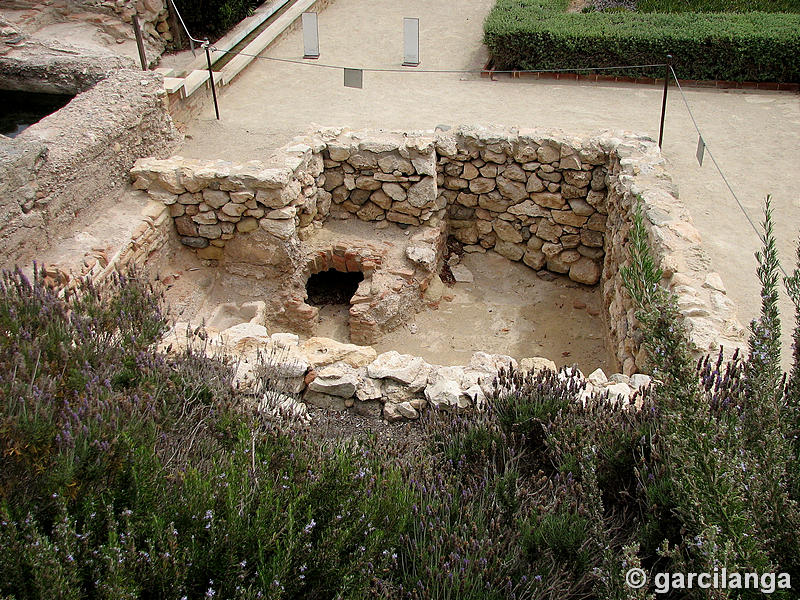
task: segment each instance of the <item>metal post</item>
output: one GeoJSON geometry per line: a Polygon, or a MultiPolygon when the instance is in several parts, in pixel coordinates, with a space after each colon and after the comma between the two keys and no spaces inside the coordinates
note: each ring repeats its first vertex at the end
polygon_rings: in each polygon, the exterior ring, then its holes
{"type": "Polygon", "coordinates": [[[214,79],[214,74],[212,70],[212,65],[210,57],[210,49],[209,51],[210,44],[208,40],[206,40],[203,45],[206,55],[212,93],[216,116],[216,120],[220,120],[219,110],[218,105],[214,79]]]}
{"type": "Polygon", "coordinates": [[[664,83],[662,104],[660,124],[658,145],[661,150],[662,145],[664,129],[665,115],[667,100],[668,87],[671,74],[671,67],[673,56],[669,53],[666,58],[664,83]]]}
{"type": "Polygon", "coordinates": [[[142,68],[145,72],[147,69],[147,61],[144,48],[142,35],[138,19],[138,15],[134,14],[132,17],[132,22],[142,68]]]}

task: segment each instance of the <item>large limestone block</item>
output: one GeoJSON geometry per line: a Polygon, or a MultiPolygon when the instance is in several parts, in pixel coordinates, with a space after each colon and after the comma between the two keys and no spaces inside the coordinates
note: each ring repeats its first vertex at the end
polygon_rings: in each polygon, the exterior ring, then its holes
{"type": "Polygon", "coordinates": [[[411,161],[414,168],[419,175],[436,176],[436,167],[435,154],[431,151],[430,153],[423,155],[412,157],[411,161]]]}
{"type": "Polygon", "coordinates": [[[524,358],[519,361],[519,366],[520,370],[527,372],[531,371],[536,372],[546,369],[553,371],[557,371],[557,366],[552,360],[540,357],[533,357],[529,358],[524,358]]]}
{"type": "Polygon", "coordinates": [[[415,169],[411,161],[394,154],[391,154],[378,159],[378,166],[385,174],[392,174],[396,171],[398,171],[404,175],[410,175],[414,173],[415,169]]]}
{"type": "Polygon", "coordinates": [[[560,225],[553,223],[546,219],[540,221],[535,235],[542,239],[553,243],[557,243],[563,231],[560,225]]]}
{"type": "Polygon", "coordinates": [[[294,219],[278,219],[262,218],[260,221],[260,227],[268,233],[282,240],[287,240],[295,234],[296,227],[294,219]]]}
{"type": "Polygon", "coordinates": [[[337,363],[328,366],[316,372],[316,377],[309,383],[308,388],[311,391],[322,393],[343,398],[350,398],[355,394],[358,381],[358,377],[356,371],[350,366],[343,363],[337,363]]]}
{"type": "Polygon", "coordinates": [[[343,343],[329,338],[319,337],[311,337],[301,345],[301,352],[315,368],[321,367],[335,363],[343,363],[356,368],[368,365],[376,359],[377,353],[372,347],[343,343]]]}
{"type": "Polygon", "coordinates": [[[495,244],[494,251],[507,258],[514,261],[518,261],[523,258],[525,252],[525,248],[522,244],[517,244],[498,239],[495,244]]]}
{"type": "Polygon", "coordinates": [[[518,202],[528,197],[528,193],[524,184],[507,178],[503,176],[499,176],[496,178],[497,188],[503,196],[512,200],[513,201],[518,202]]]}
{"type": "Polygon", "coordinates": [[[509,207],[507,212],[513,215],[521,217],[544,217],[549,216],[549,211],[535,203],[529,199],[527,199],[522,202],[513,206],[509,207]]]}
{"type": "Polygon", "coordinates": [[[244,353],[254,351],[269,345],[271,341],[268,331],[264,326],[252,323],[240,323],[221,332],[220,337],[221,342],[235,351],[240,353],[244,353]]]}
{"type": "Polygon", "coordinates": [[[476,352],[471,356],[469,367],[473,370],[489,374],[496,374],[501,367],[507,369],[510,367],[517,368],[518,364],[516,360],[510,356],[497,354],[490,354],[483,352],[476,352]]]}
{"type": "Polygon", "coordinates": [[[455,408],[460,407],[460,402],[462,395],[460,382],[444,377],[436,377],[435,380],[427,385],[424,392],[426,400],[436,409],[445,408],[455,408]]]}
{"type": "Polygon", "coordinates": [[[415,382],[423,375],[427,378],[427,373],[430,367],[421,357],[400,354],[396,351],[391,351],[381,354],[371,363],[367,367],[367,376],[377,379],[391,379],[406,384],[411,384],[415,382]]]}
{"type": "Polygon", "coordinates": [[[481,177],[473,179],[469,182],[469,187],[470,191],[476,194],[485,194],[495,189],[496,185],[495,179],[481,177]]]}
{"type": "Polygon", "coordinates": [[[407,199],[408,203],[415,207],[420,208],[434,204],[436,199],[436,183],[433,177],[427,176],[410,187],[407,194],[407,199]]]}
{"type": "Polygon", "coordinates": [[[542,145],[537,150],[537,158],[539,162],[544,163],[552,163],[560,160],[560,150],[552,145],[542,145]]]}
{"type": "Polygon", "coordinates": [[[530,196],[535,203],[545,208],[560,209],[564,207],[565,201],[561,194],[548,192],[541,192],[537,193],[532,193],[530,196]]]}
{"type": "Polygon", "coordinates": [[[415,244],[407,246],[406,251],[406,256],[413,262],[421,266],[429,271],[436,271],[436,252],[430,245],[424,244],[415,244]]]}
{"type": "Polygon", "coordinates": [[[594,285],[599,281],[602,270],[598,263],[585,256],[581,256],[578,260],[572,263],[569,269],[569,276],[571,280],[588,285],[594,285]]]}
{"type": "Polygon", "coordinates": [[[547,259],[546,255],[540,250],[532,249],[528,246],[523,257],[523,262],[534,270],[539,270],[544,267],[547,259]]]}
{"type": "Polygon", "coordinates": [[[509,222],[501,220],[496,220],[493,224],[493,228],[499,239],[508,242],[515,243],[519,243],[523,241],[523,238],[520,232],[509,222]]]}

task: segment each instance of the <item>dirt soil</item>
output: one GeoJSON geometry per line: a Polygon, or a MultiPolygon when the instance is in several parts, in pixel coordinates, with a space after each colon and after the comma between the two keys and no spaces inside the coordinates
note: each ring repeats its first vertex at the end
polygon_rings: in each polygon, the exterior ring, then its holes
{"type": "MultiPolygon", "coordinates": [[[[437,308],[426,308],[411,318],[407,324],[384,336],[374,347],[379,353],[391,350],[421,356],[430,363],[444,365],[466,365],[475,351],[512,355],[516,359],[539,356],[554,360],[558,366],[577,364],[586,374],[599,367],[609,374],[619,369],[605,346],[606,326],[601,316],[602,302],[599,290],[577,284],[564,277],[541,279],[527,266],[509,260],[492,251],[486,254],[466,254],[462,262],[474,275],[473,283],[455,283],[444,292],[451,300],[443,300],[437,308]]],[[[347,342],[349,338],[347,306],[334,305],[321,308],[318,334],[347,342]]]]}
{"type": "MultiPolygon", "coordinates": [[[[238,160],[262,159],[312,125],[432,130],[437,124],[499,124],[524,127],[557,127],[576,134],[604,129],[626,129],[657,137],[662,95],[660,87],[511,78],[499,75],[495,82],[475,74],[425,73],[425,69],[481,69],[488,57],[482,42],[482,23],[495,0],[410,0],[400,3],[383,0],[338,0],[319,15],[321,57],[317,63],[355,67],[399,67],[402,60],[402,17],[420,17],[421,66],[406,73],[365,72],[363,89],[344,88],[341,70],[256,60],[220,98],[221,121],[216,121],[211,105],[188,128],[189,135],[180,153],[184,156],[238,160]]],[[[684,91],[706,142],[753,220],[758,223],[764,196],[772,194],[780,256],[788,272],[793,266],[800,214],[800,96],[794,93],[691,88],[684,91]]],[[[695,156],[697,134],[679,92],[673,86],[669,92],[663,153],[703,239],[704,246],[737,306],[743,324],[757,316],[760,304],[754,255],[760,242],[707,156],[703,167],[698,166],[695,156]]],[[[302,59],[302,36],[297,30],[268,50],[266,56],[302,59]]],[[[785,369],[790,365],[790,326],[793,312],[789,299],[781,292],[785,369]]]]}
{"type": "MultiPolygon", "coordinates": [[[[467,365],[474,351],[506,354],[518,359],[539,356],[553,360],[559,366],[577,364],[586,374],[599,367],[609,374],[620,370],[606,346],[606,326],[602,316],[602,300],[599,288],[580,285],[566,278],[547,273],[540,277],[528,267],[491,251],[484,254],[463,254],[462,262],[473,274],[474,282],[446,285],[442,300],[421,310],[403,326],[385,335],[373,346],[379,353],[391,350],[423,357],[429,363],[443,365],[467,365]]],[[[207,322],[217,306],[226,303],[241,303],[260,299],[233,285],[222,269],[202,265],[189,250],[179,250],[159,271],[169,286],[168,300],[175,321],[207,322]]],[[[409,232],[393,225],[385,229],[375,229],[374,224],[353,220],[332,220],[315,235],[318,241],[353,237],[391,244],[401,255],[409,232]]],[[[320,307],[320,322],[314,334],[349,343],[349,304],[332,304],[320,307]]],[[[288,329],[267,323],[268,332],[273,333],[288,329]]],[[[303,339],[310,337],[294,330],[303,339]]]]}

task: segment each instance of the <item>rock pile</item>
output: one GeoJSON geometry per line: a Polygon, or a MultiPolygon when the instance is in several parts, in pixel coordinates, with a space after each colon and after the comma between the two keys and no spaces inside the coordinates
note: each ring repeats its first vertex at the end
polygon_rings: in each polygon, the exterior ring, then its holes
{"type": "MultiPolygon", "coordinates": [[[[467,366],[443,366],[430,364],[420,357],[391,351],[379,354],[372,347],[343,343],[327,338],[313,337],[303,342],[294,334],[282,333],[269,334],[263,326],[248,322],[233,326],[212,337],[212,346],[232,351],[241,358],[234,381],[239,390],[260,397],[264,392],[264,381],[274,398],[271,405],[306,418],[308,405],[337,411],[352,410],[358,414],[391,422],[417,419],[426,408],[454,411],[485,408],[500,369],[515,368],[523,371],[556,370],[556,364],[545,358],[528,358],[518,361],[508,356],[475,352],[467,366]]],[[[636,390],[650,385],[650,378],[645,375],[626,376],[619,373],[608,377],[599,369],[585,378],[578,369],[561,369],[560,377],[575,379],[584,385],[578,400],[584,400],[593,393],[604,393],[621,402],[630,400],[636,390]]],[[[175,326],[176,333],[187,330],[184,323],[175,326]]]]}

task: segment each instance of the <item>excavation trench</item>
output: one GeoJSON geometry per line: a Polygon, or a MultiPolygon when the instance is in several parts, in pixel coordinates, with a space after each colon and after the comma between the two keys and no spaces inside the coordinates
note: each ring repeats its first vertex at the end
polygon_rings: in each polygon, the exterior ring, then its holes
{"type": "MultiPolygon", "coordinates": [[[[630,232],[641,209],[656,261],[664,271],[664,284],[675,289],[693,344],[709,352],[727,339],[734,348],[741,337],[732,306],[715,274],[707,272],[697,235],[676,196],[655,143],[638,136],[575,138],[557,133],[465,128],[414,134],[325,130],[295,140],[265,164],[182,159],[139,161],[132,171],[134,185],[168,206],[176,241],[186,249],[165,269],[181,276],[174,295],[193,318],[203,317],[219,334],[243,335],[229,317],[238,313],[243,324],[265,326],[276,344],[301,344],[310,363],[319,365],[320,336],[369,349],[346,351],[378,358],[375,368],[357,361],[348,368],[368,369],[352,376],[374,392],[374,378],[395,381],[381,384],[382,403],[419,397],[425,382],[405,371],[421,360],[436,372],[451,365],[461,374],[445,386],[430,374],[434,395],[451,406],[478,402],[473,379],[515,359],[522,365],[578,366],[584,373],[621,371],[623,379],[648,366],[636,310],[619,273],[630,261],[630,232]],[[463,396],[447,396],[457,383],[463,396]]],[[[351,394],[350,386],[293,378],[298,390],[307,388],[314,403],[333,402],[323,392],[327,384],[351,394]]],[[[345,367],[333,374],[323,370],[322,378],[351,377],[345,367]]]]}

